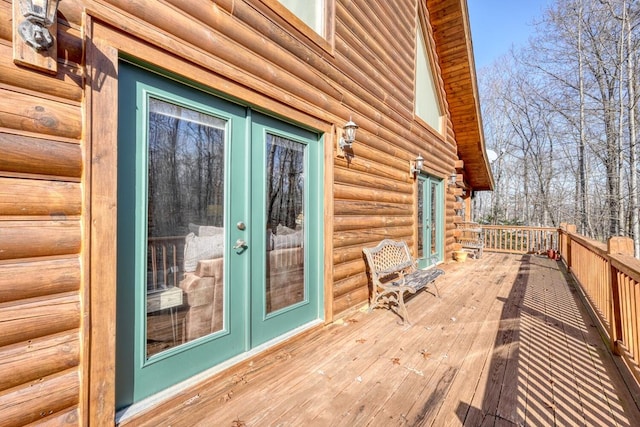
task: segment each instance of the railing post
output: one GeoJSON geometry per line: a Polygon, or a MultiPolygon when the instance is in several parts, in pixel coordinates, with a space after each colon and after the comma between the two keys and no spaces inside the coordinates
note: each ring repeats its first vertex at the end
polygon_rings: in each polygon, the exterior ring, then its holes
{"type": "MultiPolygon", "coordinates": [[[[622,325],[622,315],[620,297],[620,292],[617,272],[609,256],[608,258],[609,266],[609,274],[611,293],[611,310],[610,333],[610,341],[611,351],[616,355],[621,355],[619,344],[623,338],[622,325]]],[[[607,251],[608,255],[620,254],[634,256],[633,239],[624,237],[611,237],[608,242],[607,251]]]]}
{"type": "Polygon", "coordinates": [[[576,229],[576,225],[572,224],[568,224],[566,225],[567,237],[567,251],[566,258],[567,268],[570,272],[572,270],[571,237],[570,233],[576,233],[577,227],[576,229]]]}
{"type": "Polygon", "coordinates": [[[566,232],[565,234],[566,223],[561,223],[556,232],[557,234],[557,251],[560,259],[565,253],[566,251],[565,243],[566,241],[566,232]]]}

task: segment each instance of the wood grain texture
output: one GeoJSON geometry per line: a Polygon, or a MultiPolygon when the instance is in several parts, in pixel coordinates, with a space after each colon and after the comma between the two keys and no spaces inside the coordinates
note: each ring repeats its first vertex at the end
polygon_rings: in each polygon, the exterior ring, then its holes
{"type": "MultiPolygon", "coordinates": [[[[334,270],[334,278],[336,282],[338,282],[343,279],[358,276],[364,276],[365,267],[365,261],[362,259],[355,259],[355,260],[337,265],[334,270]]],[[[367,281],[366,276],[364,278],[365,283],[367,281]]],[[[336,292],[337,295],[341,294],[341,292],[336,292]]]]}
{"type": "Polygon", "coordinates": [[[362,282],[359,282],[357,287],[351,292],[346,292],[338,297],[334,297],[334,312],[338,314],[342,314],[359,306],[366,304],[369,299],[369,291],[367,287],[363,286],[362,282]]]}
{"type": "Polygon", "coordinates": [[[85,383],[88,389],[83,392],[82,411],[85,420],[101,425],[113,425],[115,418],[115,350],[116,338],[115,333],[117,254],[117,133],[113,129],[112,117],[117,117],[118,103],[117,71],[118,51],[105,39],[100,27],[93,25],[93,21],[89,19],[88,33],[91,41],[87,47],[88,80],[89,90],[87,104],[90,120],[90,135],[87,140],[84,153],[88,163],[85,172],[85,177],[90,183],[86,196],[86,202],[90,209],[87,213],[88,236],[85,243],[91,250],[84,258],[89,265],[86,271],[88,278],[90,314],[94,327],[86,328],[89,346],[85,351],[91,363],[85,368],[91,381],[85,383]]]}
{"type": "Polygon", "coordinates": [[[80,362],[79,332],[76,330],[34,339],[1,348],[0,369],[0,377],[4,378],[0,385],[0,392],[22,384],[32,383],[40,379],[78,366],[80,362]]]}
{"type": "Polygon", "coordinates": [[[81,184],[55,181],[37,180],[29,180],[13,178],[0,178],[0,216],[39,216],[61,218],[81,215],[81,184]]]}
{"type": "Polygon", "coordinates": [[[80,226],[78,221],[0,221],[0,260],[41,257],[61,255],[78,254],[80,250],[80,226]]]}
{"type": "Polygon", "coordinates": [[[81,420],[80,411],[77,405],[73,405],[63,410],[59,411],[28,425],[28,427],[54,427],[75,426],[79,425],[81,420]]]}
{"type": "Polygon", "coordinates": [[[69,419],[69,411],[78,404],[79,374],[77,369],[70,369],[59,374],[54,375],[11,389],[8,393],[0,394],[0,411],[3,415],[2,423],[8,426],[20,426],[38,422],[51,416],[55,418],[60,413],[65,413],[64,417],[60,420],[66,423],[69,419]]]}
{"type": "Polygon", "coordinates": [[[11,59],[11,49],[7,46],[0,43],[0,82],[9,85],[49,95],[79,102],[82,96],[82,79],[77,69],[68,67],[59,67],[55,78],[16,66],[11,59]]]}
{"type": "Polygon", "coordinates": [[[74,178],[80,178],[82,170],[82,164],[81,147],[77,144],[62,142],[6,133],[0,133],[0,150],[3,154],[0,158],[0,171],[40,175],[47,175],[74,178]]]}
{"type": "Polygon", "coordinates": [[[364,260],[364,255],[362,251],[363,245],[358,244],[353,246],[344,246],[336,249],[333,254],[333,263],[337,265],[339,263],[351,261],[356,259],[360,259],[364,260]]]}
{"type": "Polygon", "coordinates": [[[0,338],[0,347],[9,345],[70,330],[78,330],[80,325],[79,298],[78,293],[71,292],[55,296],[50,296],[2,304],[0,308],[0,328],[4,331],[0,338]]]}
{"type": "Polygon", "coordinates": [[[42,98],[37,98],[18,92],[13,91],[0,87],[0,98],[4,100],[0,105],[0,127],[4,127],[17,130],[75,139],[79,139],[82,134],[82,124],[80,114],[81,110],[79,106],[75,106],[42,98]]]}
{"type": "Polygon", "coordinates": [[[13,263],[6,263],[2,265],[2,273],[0,277],[0,303],[15,301],[80,290],[80,262],[77,256],[38,260],[31,259],[13,263]]]}

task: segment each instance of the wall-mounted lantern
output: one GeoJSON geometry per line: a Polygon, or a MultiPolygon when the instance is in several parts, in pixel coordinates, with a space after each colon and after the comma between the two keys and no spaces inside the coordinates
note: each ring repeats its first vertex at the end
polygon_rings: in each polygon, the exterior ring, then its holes
{"type": "Polygon", "coordinates": [[[351,149],[352,145],[356,138],[357,128],[358,130],[358,125],[351,120],[351,118],[343,127],[343,134],[338,140],[338,154],[344,157],[346,148],[351,149]]]}
{"type": "Polygon", "coordinates": [[[20,9],[24,19],[18,26],[18,31],[23,40],[30,46],[35,49],[41,51],[47,51],[53,44],[53,38],[49,31],[49,29],[56,18],[58,0],[20,0],[20,9]]]}
{"type": "Polygon", "coordinates": [[[450,180],[449,184],[452,186],[456,186],[457,184],[457,172],[454,170],[450,176],[450,180]]]}
{"type": "Polygon", "coordinates": [[[415,179],[418,173],[419,174],[420,173],[424,165],[424,159],[419,153],[415,160],[413,160],[410,164],[410,173],[414,178],[415,179]]]}
{"type": "Polygon", "coordinates": [[[58,0],[13,0],[13,44],[14,62],[19,64],[53,73],[57,73],[57,45],[56,41],[57,31],[57,16],[58,0]]]}

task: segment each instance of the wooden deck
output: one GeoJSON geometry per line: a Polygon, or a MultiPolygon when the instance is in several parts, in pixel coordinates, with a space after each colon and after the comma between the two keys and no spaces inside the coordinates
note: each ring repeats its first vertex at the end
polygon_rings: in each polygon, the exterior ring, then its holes
{"type": "Polygon", "coordinates": [[[408,302],[413,326],[398,326],[395,315],[387,310],[361,311],[241,366],[194,390],[183,394],[130,423],[135,425],[194,426],[412,426],[416,425],[517,426],[585,425],[590,426],[640,426],[640,413],[635,403],[636,388],[628,389],[606,347],[572,287],[556,262],[540,256],[487,253],[482,259],[444,266],[447,273],[438,280],[441,299],[428,292],[421,292],[408,302]]]}

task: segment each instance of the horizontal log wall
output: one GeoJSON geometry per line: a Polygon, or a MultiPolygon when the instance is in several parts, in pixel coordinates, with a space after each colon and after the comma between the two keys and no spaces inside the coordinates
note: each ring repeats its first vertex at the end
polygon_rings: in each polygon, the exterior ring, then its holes
{"type": "MultiPolygon", "coordinates": [[[[63,0],[58,13],[58,73],[52,76],[17,66],[12,62],[11,1],[0,0],[0,151],[0,295],[0,375],[4,385],[0,392],[0,412],[3,424],[16,425],[45,420],[55,425],[88,423],[87,337],[85,296],[89,294],[88,271],[87,209],[82,202],[92,198],[87,189],[84,139],[91,130],[86,122],[82,35],[85,10],[114,27],[113,44],[124,45],[128,37],[137,39],[145,51],[162,50],[177,61],[194,65],[186,77],[276,114],[322,130],[341,125],[351,117],[360,127],[352,159],[334,155],[324,163],[326,172],[334,177],[325,199],[331,207],[325,247],[332,248],[332,282],[326,296],[330,302],[329,317],[335,316],[368,301],[368,279],[361,249],[385,238],[405,240],[415,248],[416,230],[416,183],[409,173],[410,161],[420,154],[426,158],[425,171],[446,180],[458,159],[451,117],[445,116],[443,136],[436,133],[413,115],[416,12],[425,6],[416,0],[336,0],[334,46],[317,45],[260,0],[165,0],[151,4],[146,0],[63,0]]],[[[447,258],[455,244],[453,218],[456,206],[454,194],[445,190],[445,251],[447,258]]],[[[442,93],[445,82],[437,75],[438,90],[442,93]]],[[[433,36],[428,33],[434,59],[433,36]]],[[[92,212],[97,217],[111,212],[92,212]]]]}
{"type": "Polygon", "coordinates": [[[12,22],[11,1],[0,0],[0,150],[0,305],[0,424],[5,426],[47,422],[53,425],[78,425],[81,421],[83,367],[81,363],[84,345],[82,332],[83,294],[81,283],[82,211],[82,114],[83,80],[80,66],[82,55],[80,32],[81,5],[72,1],[61,2],[58,30],[58,73],[54,76],[16,66],[12,59],[12,22]],[[62,17],[74,9],[75,23],[71,24],[62,17]]]}
{"type": "MultiPolygon", "coordinates": [[[[415,39],[417,20],[415,2],[409,0],[395,2],[367,1],[337,2],[336,56],[343,71],[350,74],[349,60],[361,71],[351,77],[357,81],[361,76],[384,83],[384,104],[375,104],[378,129],[371,133],[360,134],[354,147],[355,157],[351,159],[336,158],[335,165],[334,214],[334,312],[338,313],[367,301],[369,294],[366,267],[362,254],[362,247],[373,246],[385,238],[405,240],[413,247],[416,236],[416,187],[414,179],[409,175],[410,160],[421,154],[426,158],[425,167],[437,176],[446,177],[450,174],[456,160],[454,139],[449,120],[445,122],[445,137],[436,135],[426,128],[418,125],[413,116],[414,86],[415,39]],[[385,32],[385,28],[394,28],[393,33],[385,32]],[[411,134],[406,136],[406,129],[410,129],[411,134]]],[[[450,253],[456,240],[452,238],[454,206],[455,198],[446,190],[445,214],[448,218],[445,230],[445,253],[450,253]]],[[[368,89],[372,84],[361,81],[368,89]]],[[[356,96],[367,99],[356,92],[356,96]]],[[[365,130],[369,124],[364,122],[365,130]]]]}
{"type": "MultiPolygon", "coordinates": [[[[343,217],[354,215],[372,219],[374,215],[414,222],[415,182],[409,175],[409,161],[419,153],[427,158],[426,168],[438,176],[447,178],[457,159],[451,123],[446,119],[445,139],[413,119],[413,79],[416,21],[416,3],[411,0],[396,2],[392,8],[384,2],[336,1],[335,50],[333,58],[275,26],[271,20],[278,20],[268,8],[258,1],[234,2],[231,8],[224,3],[213,13],[202,13],[210,4],[205,0],[186,2],[167,0],[176,9],[156,9],[151,14],[141,1],[109,0],[114,7],[124,10],[138,20],[150,23],[177,38],[214,54],[222,66],[217,66],[216,71],[232,80],[239,80],[236,70],[243,70],[242,82],[257,91],[282,99],[285,93],[290,106],[339,126],[351,115],[360,127],[352,159],[335,158],[334,220],[341,223],[343,217]],[[208,36],[211,27],[223,34],[225,39],[213,39],[208,36]],[[393,35],[384,33],[392,21],[393,35]]],[[[367,300],[368,291],[365,270],[365,265],[354,277],[334,278],[333,313],[337,314],[367,300]],[[351,284],[345,287],[339,280],[351,280],[351,284]]],[[[351,230],[357,241],[349,241],[350,234],[334,233],[333,244],[338,253],[345,246],[374,244],[382,237],[413,241],[415,232],[412,225],[400,230],[375,227],[365,221],[369,234],[359,233],[361,225],[351,230]]],[[[447,221],[445,251],[453,248],[452,225],[447,221]]],[[[446,214],[451,218],[453,197],[447,193],[446,214]]],[[[333,267],[341,272],[339,263],[333,267]]]]}

